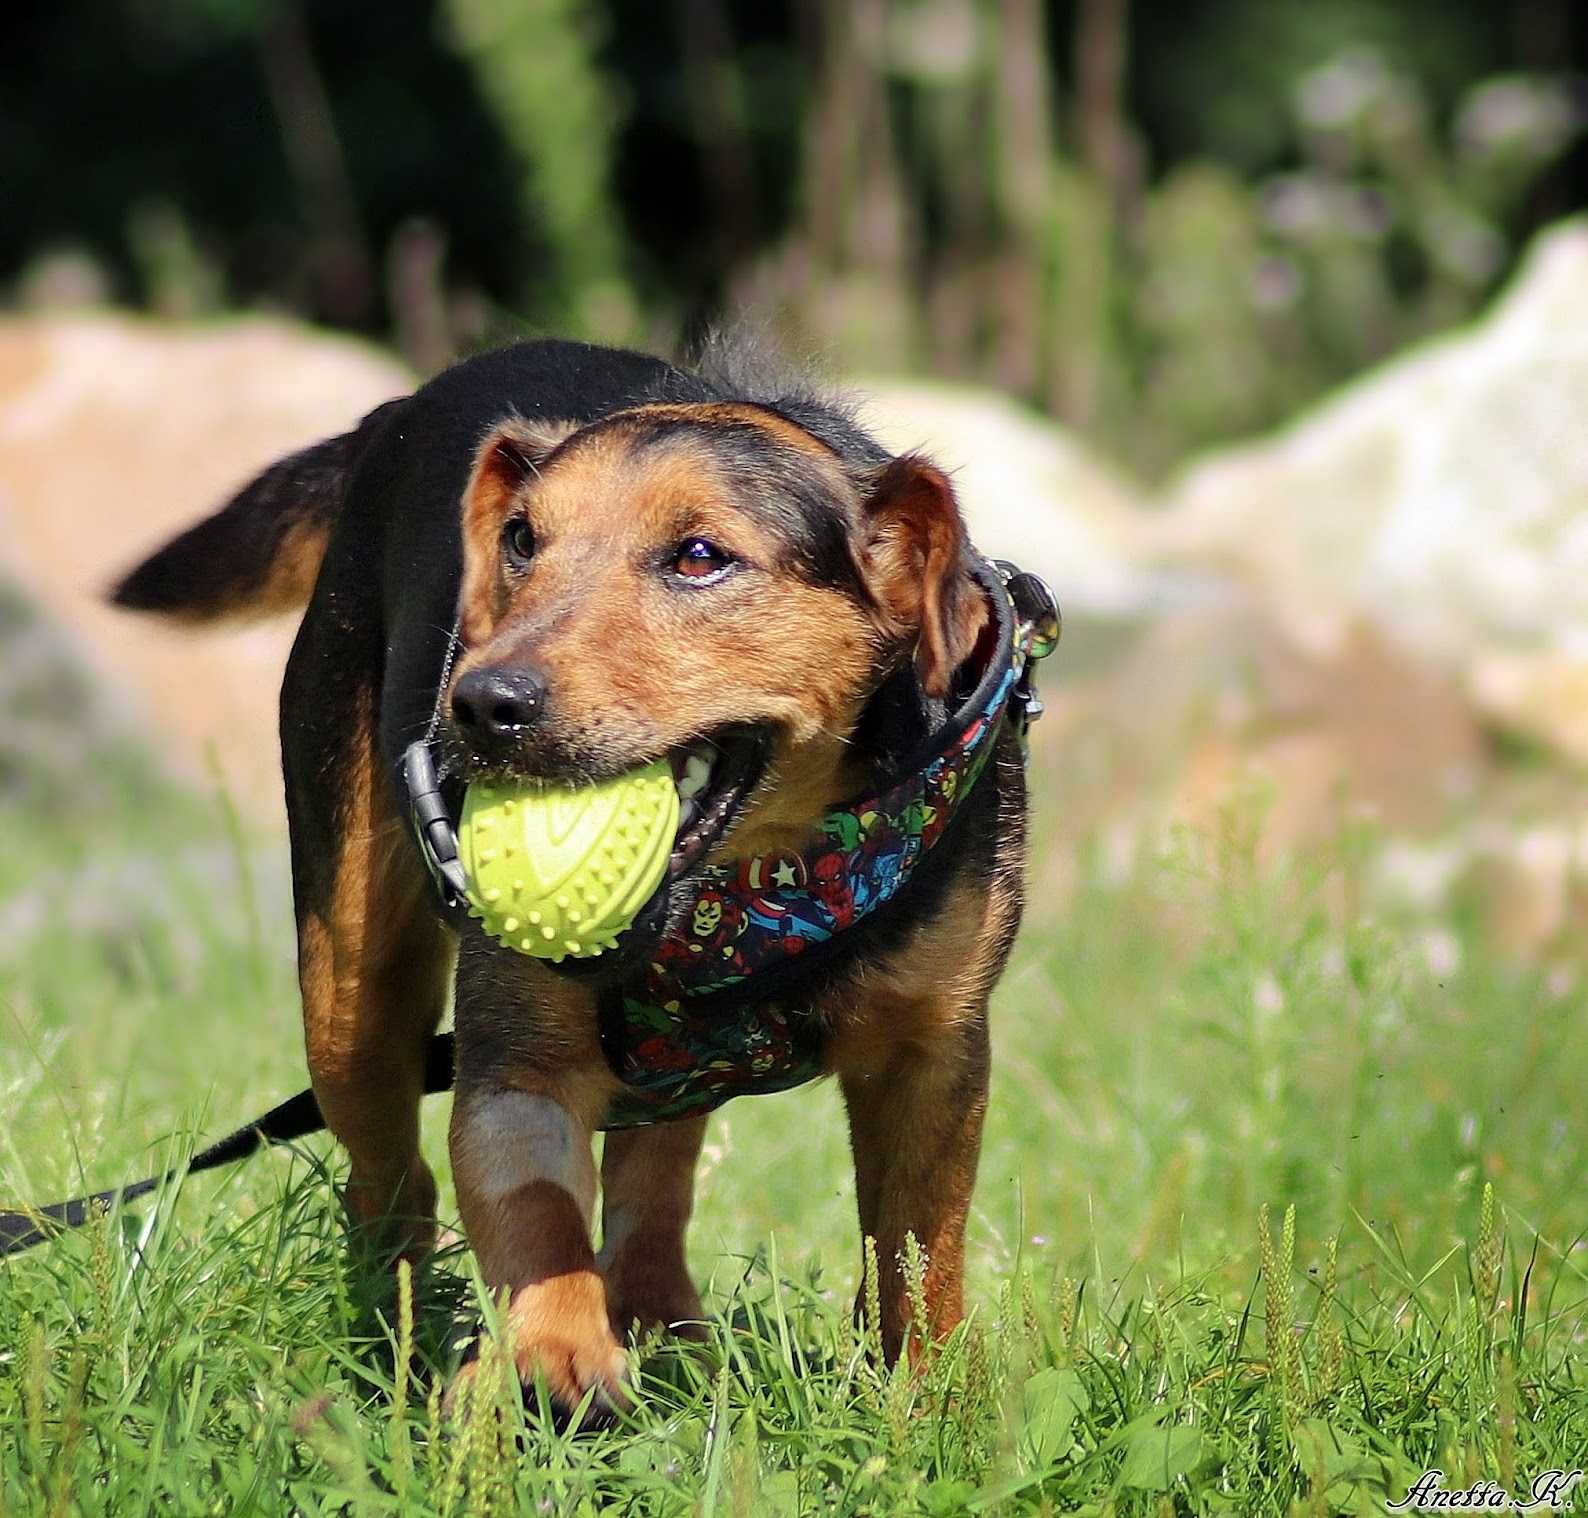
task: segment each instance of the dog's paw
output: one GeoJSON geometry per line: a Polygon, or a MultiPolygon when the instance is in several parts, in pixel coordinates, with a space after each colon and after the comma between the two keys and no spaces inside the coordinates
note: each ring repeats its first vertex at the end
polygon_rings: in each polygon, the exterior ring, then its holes
{"type": "Polygon", "coordinates": [[[609,1280],[610,1321],[614,1334],[621,1338],[631,1333],[645,1334],[659,1331],[681,1339],[702,1343],[708,1336],[701,1300],[692,1282],[687,1279],[660,1280],[646,1276],[609,1280]]]}
{"type": "MultiPolygon", "coordinates": [[[[587,1427],[607,1420],[628,1407],[627,1355],[610,1326],[601,1278],[592,1272],[581,1272],[522,1287],[509,1303],[497,1352],[507,1351],[526,1394],[532,1398],[537,1381],[545,1386],[557,1421],[564,1425],[589,1397],[581,1422],[587,1427]]],[[[488,1349],[461,1368],[448,1397],[454,1408],[463,1391],[494,1358],[488,1349]]]]}
{"type": "Polygon", "coordinates": [[[375,1255],[394,1264],[401,1258],[415,1265],[435,1250],[438,1231],[436,1219],[437,1188],[431,1171],[423,1161],[416,1161],[394,1193],[389,1185],[356,1183],[351,1178],[342,1195],[354,1236],[375,1255]]]}

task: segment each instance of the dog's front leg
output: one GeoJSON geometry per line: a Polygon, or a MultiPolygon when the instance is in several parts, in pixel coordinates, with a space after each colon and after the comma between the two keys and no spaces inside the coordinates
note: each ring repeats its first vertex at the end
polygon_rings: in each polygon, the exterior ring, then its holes
{"type": "Polygon", "coordinates": [[[694,1174],[707,1122],[703,1116],[608,1134],[602,1158],[603,1242],[600,1258],[616,1332],[626,1334],[636,1323],[642,1328],[666,1327],[686,1338],[700,1338],[704,1333],[701,1302],[686,1265],[685,1234],[693,1203],[694,1174]]]}
{"type": "Polygon", "coordinates": [[[880,1280],[880,1337],[885,1354],[891,1362],[909,1340],[913,1352],[920,1347],[912,1329],[912,1310],[903,1262],[908,1236],[913,1235],[926,1256],[923,1292],[927,1334],[936,1339],[947,1335],[963,1316],[962,1274],[966,1220],[975,1179],[987,1093],[989,1054],[984,1007],[970,1020],[919,1013],[921,1023],[937,1022],[942,1035],[926,1044],[898,1044],[884,1063],[840,1072],[850,1125],[862,1235],[874,1239],[880,1280]]]}
{"type": "Polygon", "coordinates": [[[590,1117],[567,1090],[485,1086],[458,1093],[451,1125],[451,1150],[461,1218],[488,1288],[495,1294],[508,1293],[504,1328],[519,1375],[527,1386],[540,1375],[560,1412],[569,1412],[592,1390],[597,1406],[614,1407],[623,1403],[624,1352],[611,1331],[605,1289],[589,1236],[595,1188],[590,1117]]]}
{"type": "Polygon", "coordinates": [[[560,1412],[566,1414],[593,1390],[597,1407],[622,1405],[625,1356],[610,1327],[606,1295],[590,1235],[596,1180],[591,1141],[616,1082],[601,1056],[594,1003],[589,993],[552,979],[546,971],[470,937],[460,947],[456,1006],[458,1069],[449,1141],[461,1219],[489,1291],[508,1296],[503,1330],[524,1383],[541,1376],[560,1412]]]}

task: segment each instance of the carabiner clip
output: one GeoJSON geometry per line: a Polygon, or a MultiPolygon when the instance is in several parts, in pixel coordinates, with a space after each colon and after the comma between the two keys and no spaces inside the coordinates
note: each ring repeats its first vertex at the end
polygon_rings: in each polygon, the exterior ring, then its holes
{"type": "Polygon", "coordinates": [[[445,908],[451,912],[461,914],[467,910],[467,876],[458,854],[456,830],[440,788],[429,743],[421,738],[410,744],[404,752],[402,774],[419,848],[445,908]]]}

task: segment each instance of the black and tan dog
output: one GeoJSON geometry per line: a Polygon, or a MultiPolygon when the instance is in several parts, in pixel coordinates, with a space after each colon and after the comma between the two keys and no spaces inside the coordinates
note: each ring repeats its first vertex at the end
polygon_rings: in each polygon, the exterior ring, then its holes
{"type": "MultiPolygon", "coordinates": [[[[690,877],[710,862],[801,850],[833,805],[877,786],[923,749],[963,698],[997,625],[947,478],[919,457],[890,457],[839,408],[803,393],[771,393],[636,354],[538,341],[469,360],[367,417],[358,428],[284,459],[129,575],[114,594],[121,605],[198,622],[308,605],[282,686],[281,723],[308,1061],[321,1110],[351,1159],[348,1200],[354,1218],[412,1251],[431,1242],[436,1187],[417,1146],[424,1046],[442,1014],[454,965],[458,1061],[450,1143],[462,1220],[487,1282],[510,1293],[509,1325],[521,1374],[542,1376],[559,1403],[621,1399],[629,1327],[687,1324],[701,1313],[683,1245],[704,1115],[609,1133],[600,1161],[604,1243],[590,1239],[597,1182],[591,1142],[622,1083],[599,1030],[602,989],[645,962],[691,899],[690,877]],[[429,734],[455,778],[502,771],[565,779],[610,777],[667,755],[694,778],[668,881],[612,953],[555,966],[504,950],[440,913],[397,780],[407,746],[429,734]]],[[[997,730],[984,774],[896,896],[779,983],[820,1028],[820,1068],[839,1077],[849,1114],[861,1224],[882,1262],[881,1335],[890,1355],[904,1347],[911,1319],[898,1261],[908,1231],[925,1247],[930,1328],[941,1335],[961,1318],[963,1237],[987,1098],[987,1003],[1020,919],[1025,796],[1021,744],[1012,724],[997,730]]]]}

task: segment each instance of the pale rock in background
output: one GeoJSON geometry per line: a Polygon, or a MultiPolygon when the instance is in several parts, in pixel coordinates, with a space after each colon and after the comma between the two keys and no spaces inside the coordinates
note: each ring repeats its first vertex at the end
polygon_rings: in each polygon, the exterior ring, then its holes
{"type": "Polygon", "coordinates": [[[0,569],[21,584],[67,635],[114,700],[137,715],[162,755],[177,771],[207,782],[212,767],[247,814],[273,824],[283,816],[275,697],[295,628],[293,618],[247,627],[187,631],[105,606],[102,595],[115,578],[166,538],[214,509],[250,476],[282,454],[344,429],[382,401],[413,388],[408,372],[377,350],[280,320],[250,319],[184,328],[112,315],[0,320],[0,569]]]}
{"type": "MultiPolygon", "coordinates": [[[[1232,792],[1254,782],[1270,795],[1263,847],[1278,850],[1337,828],[1346,807],[1367,810],[1392,836],[1429,837],[1457,813],[1489,819],[1461,857],[1535,903],[1511,937],[1536,944],[1557,931],[1565,885],[1527,829],[1561,816],[1576,794],[1564,770],[1542,787],[1518,782],[1484,731],[1498,725],[1531,737],[1544,753],[1588,760],[1588,229],[1571,221],[1541,238],[1510,289],[1480,323],[1393,360],[1275,435],[1203,458],[1155,499],[1134,485],[1067,430],[994,393],[942,383],[866,383],[863,417],[893,450],[920,449],[950,471],[977,545],[1046,575],[1075,627],[1112,627],[1103,660],[1067,643],[1042,678],[1052,715],[1037,731],[1039,790],[1067,838],[1098,837],[1118,862],[1180,822],[1209,827],[1232,792]]],[[[280,816],[274,697],[293,619],[225,633],[184,633],[108,610],[98,598],[116,574],[283,452],[339,430],[413,381],[380,352],[284,322],[254,320],[184,328],[98,315],[0,322],[0,565],[37,597],[179,766],[201,775],[211,747],[229,784],[256,817],[280,816]]]]}
{"type": "Polygon", "coordinates": [[[1582,759],[1588,748],[1588,427],[1588,222],[1573,220],[1540,237],[1509,290],[1482,321],[1388,363],[1271,437],[1206,456],[1171,486],[1148,536],[1164,562],[1220,571],[1246,585],[1299,641],[1324,649],[1365,621],[1456,675],[1482,714],[1582,759]]]}
{"type": "Polygon", "coordinates": [[[1472,710],[1452,678],[1361,625],[1326,651],[1297,643],[1260,604],[1239,597],[1224,604],[1170,613],[1152,621],[1128,651],[1107,670],[1054,693],[1052,720],[1036,736],[1060,828],[1078,841],[1129,824],[1141,848],[1158,848],[1177,825],[1213,830],[1230,799],[1246,791],[1262,818],[1260,849],[1266,856],[1337,831],[1351,817],[1365,814],[1390,833],[1429,831],[1480,790],[1492,771],[1492,759],[1472,710]]]}

